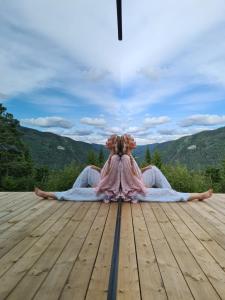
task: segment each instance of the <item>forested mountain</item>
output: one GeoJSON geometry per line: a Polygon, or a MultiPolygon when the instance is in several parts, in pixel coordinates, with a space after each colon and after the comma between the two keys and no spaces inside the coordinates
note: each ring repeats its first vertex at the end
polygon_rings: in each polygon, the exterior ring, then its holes
{"type": "MultiPolygon", "coordinates": [[[[23,127],[18,128],[22,134],[22,139],[29,149],[33,160],[35,164],[41,166],[45,165],[49,167],[54,169],[61,168],[71,163],[71,160],[82,164],[87,162],[88,153],[92,151],[98,155],[100,148],[103,147],[102,145],[85,143],[85,142],[76,141],[72,139],[67,137],[63,137],[49,132],[42,132],[34,129],[23,127]]],[[[108,152],[105,148],[105,156],[108,152]]]]}
{"type": "Polygon", "coordinates": [[[180,163],[187,166],[190,169],[203,169],[208,166],[219,166],[220,162],[225,159],[225,126],[217,129],[204,131],[193,135],[183,137],[179,139],[162,143],[136,147],[138,148],[134,152],[140,162],[144,159],[146,147],[149,146],[151,152],[158,151],[164,163],[172,163],[170,164],[180,163]]]}
{"type": "Polygon", "coordinates": [[[14,186],[14,183],[25,187],[29,187],[30,179],[33,169],[33,165],[28,148],[21,140],[21,133],[18,131],[19,121],[13,118],[13,115],[7,112],[5,107],[0,103],[0,190],[7,186],[14,186]]]}
{"type": "MultiPolygon", "coordinates": [[[[185,165],[191,169],[203,169],[208,166],[217,166],[225,157],[225,126],[218,129],[205,131],[192,135],[183,137],[177,140],[143,146],[139,146],[135,149],[134,154],[138,161],[142,162],[145,158],[146,147],[149,146],[152,155],[155,149],[158,151],[164,163],[172,163],[170,164],[180,163],[185,165]]],[[[101,146],[96,144],[90,144],[83,142],[75,141],[69,138],[46,132],[42,132],[29,128],[21,127],[20,129],[23,134],[22,138],[30,150],[33,161],[40,165],[46,165],[52,168],[60,168],[68,164],[73,160],[84,164],[87,160],[88,152],[92,150],[97,154],[101,146]]],[[[104,147],[105,155],[108,153],[104,147]]]]}
{"type": "MultiPolygon", "coordinates": [[[[53,191],[69,189],[85,165],[90,164],[96,165],[100,167],[103,165],[108,153],[102,145],[92,144],[77,141],[51,133],[36,130],[19,126],[19,121],[14,118],[12,114],[6,112],[6,108],[0,103],[0,191],[31,191],[36,185],[43,189],[53,191]]],[[[215,192],[225,192],[225,127],[210,131],[205,131],[191,136],[187,136],[177,140],[163,143],[136,147],[134,154],[141,166],[145,166],[150,163],[154,164],[160,168],[168,179],[174,189],[189,192],[203,191],[212,186],[215,192]]]]}

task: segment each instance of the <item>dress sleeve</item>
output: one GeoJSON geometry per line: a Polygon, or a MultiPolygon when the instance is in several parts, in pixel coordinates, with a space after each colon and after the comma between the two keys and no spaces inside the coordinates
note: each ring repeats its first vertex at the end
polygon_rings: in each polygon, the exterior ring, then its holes
{"type": "Polygon", "coordinates": [[[99,183],[95,189],[95,190],[97,194],[102,193],[104,193],[110,196],[116,196],[119,194],[120,182],[120,157],[117,155],[113,155],[110,160],[111,161],[108,160],[104,166],[101,173],[101,178],[99,183]],[[109,165],[110,162],[110,167],[109,165]]]}
{"type": "Polygon", "coordinates": [[[140,193],[145,194],[147,190],[144,184],[143,178],[139,168],[134,160],[133,161],[133,166],[130,159],[134,159],[133,158],[127,155],[123,155],[121,159],[122,164],[121,167],[121,186],[123,194],[125,197],[135,195],[133,194],[140,193]]]}

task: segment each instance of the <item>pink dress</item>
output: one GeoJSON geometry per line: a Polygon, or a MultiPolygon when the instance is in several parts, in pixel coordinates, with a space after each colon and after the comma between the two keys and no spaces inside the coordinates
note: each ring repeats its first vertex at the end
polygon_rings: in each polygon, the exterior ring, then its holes
{"type": "Polygon", "coordinates": [[[99,193],[103,193],[110,197],[118,197],[120,189],[120,173],[121,163],[120,156],[115,154],[111,156],[111,160],[110,157],[106,162],[101,171],[101,177],[100,181],[96,187],[95,189],[97,196],[99,193]]]}
{"type": "Polygon", "coordinates": [[[121,158],[121,193],[123,198],[131,197],[137,194],[138,193],[145,195],[147,191],[147,188],[145,187],[141,171],[133,157],[125,154],[121,158]],[[132,159],[132,164],[131,162],[132,159]]]}

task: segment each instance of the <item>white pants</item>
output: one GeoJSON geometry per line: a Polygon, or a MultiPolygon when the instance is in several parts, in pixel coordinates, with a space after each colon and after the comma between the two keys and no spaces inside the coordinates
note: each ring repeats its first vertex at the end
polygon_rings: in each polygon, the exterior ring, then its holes
{"type": "MultiPolygon", "coordinates": [[[[150,188],[150,187],[154,186],[158,188],[163,188],[172,189],[171,185],[161,171],[156,166],[152,166],[151,168],[146,170],[142,174],[145,186],[150,188]]],[[[100,172],[99,172],[91,167],[92,166],[87,166],[79,175],[73,185],[73,188],[82,187],[89,187],[87,186],[93,187],[97,186],[100,180],[100,172]]]]}
{"type": "Polygon", "coordinates": [[[96,187],[100,180],[100,172],[94,169],[90,166],[88,166],[83,169],[83,170],[79,175],[75,181],[72,187],[73,188],[90,187],[96,187]]]}
{"type": "Polygon", "coordinates": [[[58,200],[62,200],[81,201],[97,201],[102,200],[106,197],[105,196],[104,194],[99,194],[97,197],[94,187],[96,187],[100,180],[100,172],[99,172],[91,167],[92,166],[88,166],[83,169],[83,170],[79,175],[75,181],[71,189],[61,192],[56,192],[54,193],[58,200]]]}
{"type": "Polygon", "coordinates": [[[151,168],[144,171],[142,175],[143,177],[144,183],[146,187],[150,188],[154,186],[158,188],[161,188],[172,189],[171,185],[161,171],[156,166],[152,166],[151,168]]]}
{"type": "Polygon", "coordinates": [[[137,193],[134,198],[140,201],[155,202],[153,201],[162,202],[172,202],[183,201],[187,201],[190,196],[190,194],[188,193],[184,193],[176,191],[170,188],[171,189],[165,188],[147,188],[147,193],[144,195],[137,193]]]}
{"type": "MultiPolygon", "coordinates": [[[[140,201],[156,201],[163,202],[186,201],[190,197],[190,193],[181,193],[176,191],[172,189],[169,183],[166,178],[158,168],[154,166],[143,173],[143,177],[146,187],[156,186],[158,188],[149,188],[146,195],[137,194],[136,198],[140,201]]],[[[66,191],[54,193],[58,200],[84,201],[99,201],[105,199],[105,194],[99,194],[97,197],[94,187],[99,183],[100,179],[100,172],[94,169],[89,166],[87,166],[79,175],[75,181],[72,188],[66,191]]]]}

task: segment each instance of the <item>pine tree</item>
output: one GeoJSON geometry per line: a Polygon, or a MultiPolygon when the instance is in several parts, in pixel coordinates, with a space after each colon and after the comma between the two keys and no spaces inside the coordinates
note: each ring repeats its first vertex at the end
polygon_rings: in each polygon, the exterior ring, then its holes
{"type": "Polygon", "coordinates": [[[99,166],[102,167],[104,163],[105,158],[104,155],[103,151],[103,147],[101,147],[99,151],[98,160],[99,166]]]}
{"type": "Polygon", "coordinates": [[[90,150],[87,155],[87,164],[90,165],[96,165],[98,164],[98,160],[96,154],[93,150],[90,150]]]}
{"type": "Polygon", "coordinates": [[[0,190],[26,190],[31,188],[32,182],[33,163],[28,149],[22,141],[21,138],[21,134],[19,130],[19,121],[15,119],[12,114],[6,112],[7,109],[0,103],[0,133],[1,131],[0,140],[0,190]]]}
{"type": "Polygon", "coordinates": [[[150,151],[149,146],[147,146],[145,156],[145,161],[147,165],[151,164],[152,158],[151,160],[151,155],[150,151]]]}
{"type": "Polygon", "coordinates": [[[156,150],[155,150],[153,155],[152,162],[152,163],[160,169],[162,166],[162,162],[159,152],[156,150]]]}

